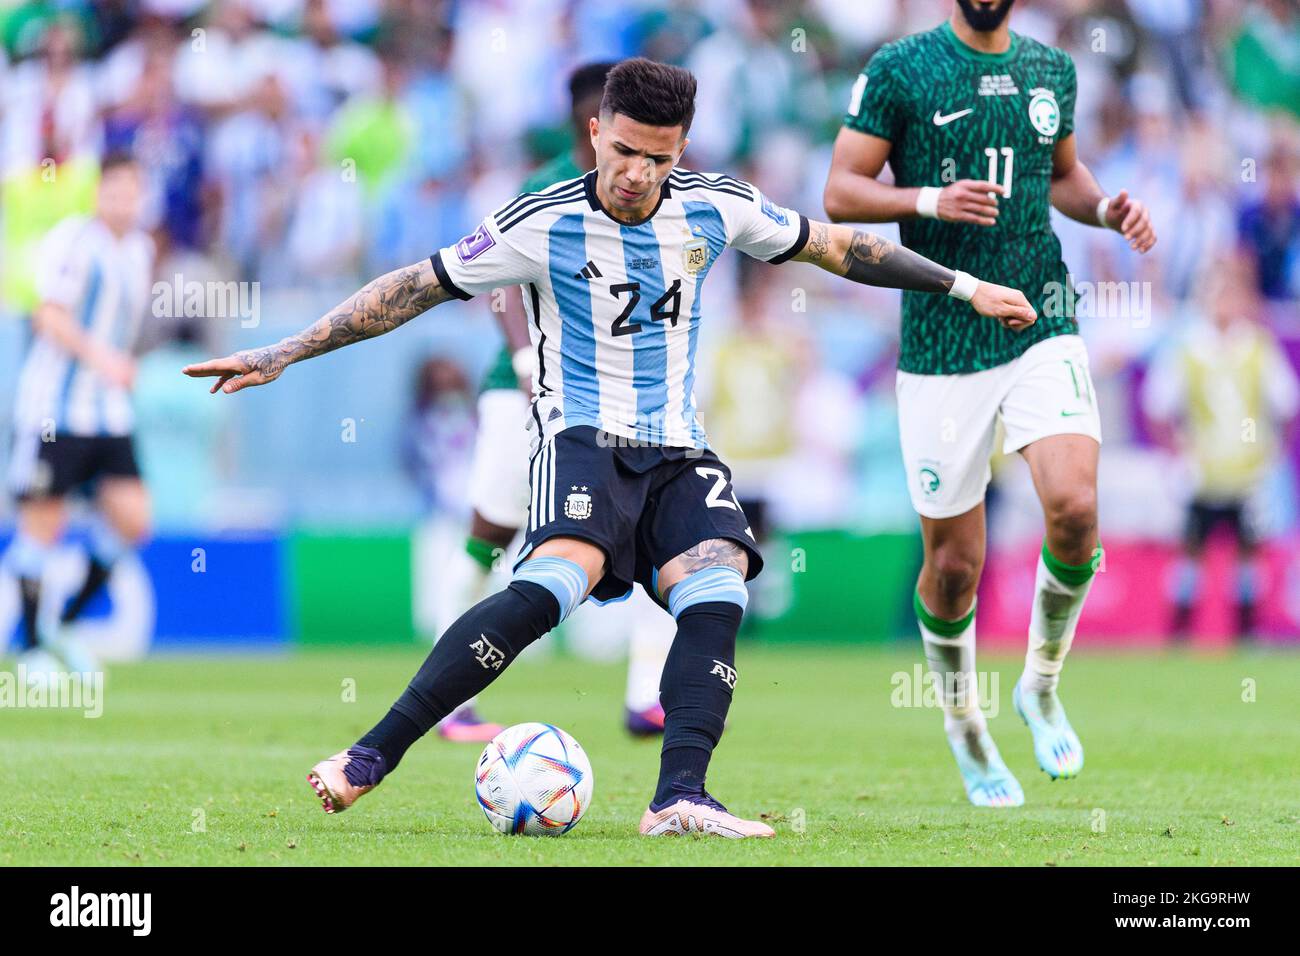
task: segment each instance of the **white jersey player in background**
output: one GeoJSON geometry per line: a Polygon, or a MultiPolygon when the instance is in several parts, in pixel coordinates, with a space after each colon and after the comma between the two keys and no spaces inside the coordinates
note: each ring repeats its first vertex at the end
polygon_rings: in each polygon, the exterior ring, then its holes
{"type": "Polygon", "coordinates": [[[154,242],[137,226],[142,204],[141,170],[132,158],[113,154],[103,161],[94,216],[65,219],[47,235],[40,255],[37,285],[40,301],[32,317],[33,340],[18,379],[9,487],[19,502],[17,533],[4,559],[10,572],[19,580],[23,613],[22,650],[29,660],[28,672],[54,669],[48,650],[71,670],[94,670],[94,660],[69,637],[68,628],[106,583],[117,560],[146,537],[150,526],[149,495],[140,478],[132,441],[133,415],[131,394],[136,368],[131,352],[149,300],[154,258],[154,242]],[[87,570],[81,587],[61,612],[41,603],[41,584],[46,565],[66,528],[68,495],[93,486],[97,516],[91,528],[87,570]]]}

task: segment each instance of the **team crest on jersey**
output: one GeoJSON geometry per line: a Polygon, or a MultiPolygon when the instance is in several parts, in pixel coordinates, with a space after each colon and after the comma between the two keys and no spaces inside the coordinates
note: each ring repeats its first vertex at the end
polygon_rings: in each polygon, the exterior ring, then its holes
{"type": "Polygon", "coordinates": [[[587,493],[587,486],[583,486],[580,492],[576,486],[572,486],[572,491],[567,497],[564,504],[564,513],[567,518],[574,520],[584,520],[590,517],[592,513],[592,497],[587,493]]]}
{"type": "Polygon", "coordinates": [[[495,241],[487,229],[485,224],[481,224],[476,231],[458,241],[456,245],[456,250],[458,257],[462,263],[468,263],[495,245],[495,241]]]}
{"type": "Polygon", "coordinates": [[[1061,112],[1053,91],[1041,88],[1031,91],[1032,95],[1028,108],[1029,116],[1032,124],[1041,137],[1049,139],[1056,136],[1060,129],[1061,117],[1061,112]]]}
{"type": "Polygon", "coordinates": [[[694,275],[700,272],[707,266],[709,249],[707,239],[698,237],[683,243],[683,267],[688,274],[694,275]]]}

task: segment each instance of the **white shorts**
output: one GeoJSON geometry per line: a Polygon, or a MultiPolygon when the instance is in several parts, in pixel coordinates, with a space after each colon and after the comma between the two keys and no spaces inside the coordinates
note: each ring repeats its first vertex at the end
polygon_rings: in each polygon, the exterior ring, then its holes
{"type": "Polygon", "coordinates": [[[478,400],[478,424],[470,480],[470,504],[479,515],[492,524],[507,528],[519,528],[525,525],[530,498],[528,469],[530,453],[530,437],[526,427],[531,403],[520,389],[494,389],[482,392],[478,400]]]}
{"type": "Polygon", "coordinates": [[[1035,344],[1016,359],[995,368],[967,374],[927,375],[898,371],[896,385],[902,453],[914,509],[922,516],[939,519],[963,514],[982,502],[991,474],[989,461],[995,449],[996,423],[1000,414],[1005,432],[1003,453],[1010,454],[1041,438],[1059,434],[1082,434],[1101,442],[1100,424],[1085,346],[1078,335],[1059,335],[1035,344]]]}

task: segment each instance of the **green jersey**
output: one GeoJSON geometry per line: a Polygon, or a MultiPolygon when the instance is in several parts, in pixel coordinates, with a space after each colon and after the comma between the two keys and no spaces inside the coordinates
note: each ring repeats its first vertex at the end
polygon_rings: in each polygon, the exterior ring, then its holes
{"type": "Polygon", "coordinates": [[[1023,291],[1040,316],[1031,328],[1017,333],[975,313],[966,301],[916,292],[903,292],[899,369],[917,374],[961,374],[992,368],[1012,360],[1034,344],[1052,336],[1077,333],[1072,296],[1059,242],[1050,225],[1050,195],[1054,145],[1073,132],[1077,78],[1069,55],[1013,32],[1007,53],[983,54],[961,42],[947,22],[938,28],[885,45],[873,57],[856,82],[844,126],[891,142],[889,161],[898,187],[943,186],[960,179],[991,180],[1005,187],[994,227],[916,218],[899,223],[903,244],[938,263],[1023,291]]]}
{"type": "MultiPolygon", "coordinates": [[[[532,173],[524,182],[521,188],[522,193],[539,192],[554,184],[583,176],[586,171],[579,168],[573,161],[571,151],[567,151],[532,173]]],[[[518,380],[513,367],[511,350],[507,342],[502,347],[485,376],[480,391],[519,388],[518,380]]]]}

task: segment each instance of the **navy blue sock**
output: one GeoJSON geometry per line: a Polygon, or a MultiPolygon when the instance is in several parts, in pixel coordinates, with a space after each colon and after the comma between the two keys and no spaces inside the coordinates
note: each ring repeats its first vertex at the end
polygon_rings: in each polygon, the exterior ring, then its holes
{"type": "Polygon", "coordinates": [[[38,618],[40,602],[41,582],[39,578],[21,577],[19,583],[23,621],[21,650],[25,651],[36,648],[39,643],[38,632],[38,618]]]}
{"type": "Polygon", "coordinates": [[[89,560],[85,578],[77,594],[65,608],[60,619],[62,624],[70,624],[78,618],[90,602],[102,589],[111,575],[111,566],[92,556],[89,560]]]}
{"type": "Polygon", "coordinates": [[[733,694],[736,675],[734,667],[736,637],[744,609],[731,601],[714,601],[689,605],[678,614],[678,631],[664,665],[659,697],[665,713],[665,730],[658,784],[651,808],[658,810],[685,795],[703,793],[710,757],[720,738],[733,694]]]}
{"type": "Polygon", "coordinates": [[[392,772],[411,745],[465,701],[481,692],[528,646],[557,625],[561,617],[559,602],[547,588],[529,581],[515,580],[504,590],[481,601],[462,615],[440,638],[411,682],[384,718],[357,743],[378,750],[384,757],[386,772],[392,772]]]}

